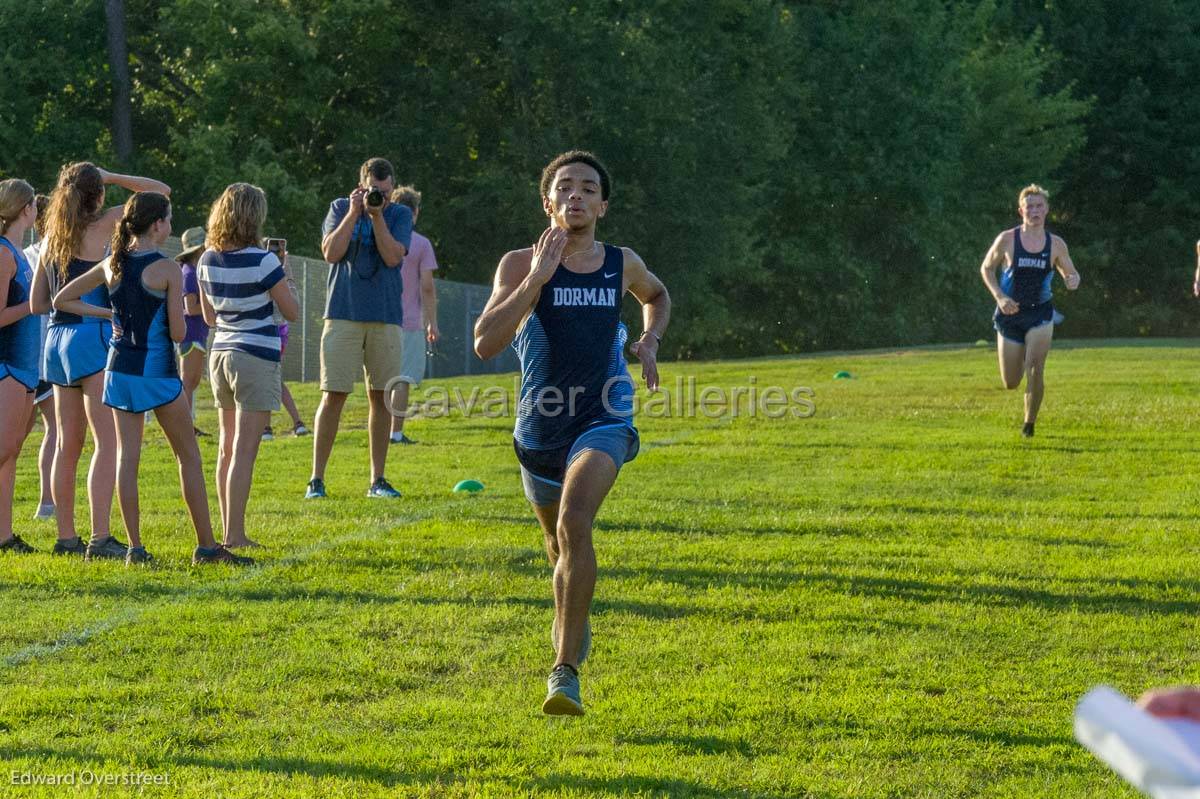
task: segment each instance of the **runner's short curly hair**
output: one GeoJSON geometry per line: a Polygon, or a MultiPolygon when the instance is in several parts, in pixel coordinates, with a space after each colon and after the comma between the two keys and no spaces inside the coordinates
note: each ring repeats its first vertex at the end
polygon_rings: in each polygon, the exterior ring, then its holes
{"type": "Polygon", "coordinates": [[[572,150],[556,156],[543,170],[540,185],[540,190],[543,197],[548,197],[556,171],[564,166],[574,163],[583,163],[595,169],[600,178],[602,200],[608,201],[611,189],[611,180],[607,169],[593,153],[581,150],[572,150]]]}

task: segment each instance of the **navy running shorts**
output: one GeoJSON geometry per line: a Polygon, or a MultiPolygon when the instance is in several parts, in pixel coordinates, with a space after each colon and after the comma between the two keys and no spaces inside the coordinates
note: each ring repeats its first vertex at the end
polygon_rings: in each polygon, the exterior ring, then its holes
{"type": "Polygon", "coordinates": [[[1054,322],[1054,308],[1051,301],[1026,308],[1021,308],[1016,314],[1010,315],[1003,314],[998,307],[994,314],[993,321],[995,330],[1006,339],[1024,345],[1026,334],[1033,329],[1054,322]]]}
{"type": "Polygon", "coordinates": [[[535,506],[553,505],[559,502],[566,473],[572,462],[587,450],[596,450],[604,452],[610,456],[619,471],[622,466],[635,458],[640,448],[637,430],[625,424],[610,424],[589,429],[580,435],[569,445],[547,450],[533,450],[522,447],[514,439],[514,446],[521,469],[522,482],[526,498],[535,506]]]}

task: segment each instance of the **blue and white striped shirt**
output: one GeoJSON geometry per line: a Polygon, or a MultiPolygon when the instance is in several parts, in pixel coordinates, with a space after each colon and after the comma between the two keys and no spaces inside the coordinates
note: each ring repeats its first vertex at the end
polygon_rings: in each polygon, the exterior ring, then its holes
{"type": "Polygon", "coordinates": [[[274,305],[269,296],[270,289],[286,276],[276,254],[254,247],[249,247],[240,250],[220,252],[211,249],[204,252],[197,263],[197,276],[201,287],[216,312],[217,320],[212,349],[241,351],[269,361],[280,361],[281,352],[279,332],[273,317],[274,305]]]}

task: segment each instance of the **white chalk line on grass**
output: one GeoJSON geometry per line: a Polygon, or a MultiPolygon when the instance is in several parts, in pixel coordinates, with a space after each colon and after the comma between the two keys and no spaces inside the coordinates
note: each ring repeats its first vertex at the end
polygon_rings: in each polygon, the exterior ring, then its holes
{"type": "MultiPolygon", "coordinates": [[[[229,579],[207,584],[164,600],[125,609],[105,619],[63,634],[53,642],[28,645],[3,659],[6,667],[21,666],[36,660],[52,657],[68,649],[84,645],[94,638],[123,626],[134,623],[146,615],[169,607],[198,599],[262,575],[276,569],[302,562],[317,554],[342,545],[372,538],[379,530],[370,529],[313,544],[277,560],[247,568],[237,567],[238,571],[229,579]]],[[[386,524],[403,526],[429,519],[440,507],[428,511],[388,521],[386,524]]]]}

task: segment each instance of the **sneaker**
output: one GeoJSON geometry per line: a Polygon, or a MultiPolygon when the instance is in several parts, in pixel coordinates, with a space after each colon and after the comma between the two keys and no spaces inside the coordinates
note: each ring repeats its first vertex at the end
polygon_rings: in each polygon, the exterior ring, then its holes
{"type": "Polygon", "coordinates": [[[318,478],[314,478],[309,481],[304,499],[326,498],[326,488],[322,479],[318,478]]]}
{"type": "Polygon", "coordinates": [[[102,559],[118,559],[123,560],[127,557],[128,547],[110,534],[106,539],[91,542],[86,546],[85,560],[102,559]]]}
{"type": "Polygon", "coordinates": [[[1022,428],[1021,435],[1026,438],[1030,438],[1034,437],[1034,423],[1030,422],[1025,422],[1022,428]]]}
{"type": "Polygon", "coordinates": [[[9,552],[25,554],[35,552],[34,548],[22,540],[19,535],[13,534],[10,538],[0,543],[0,552],[9,552]]]}
{"type": "Polygon", "coordinates": [[[302,423],[297,423],[292,430],[293,436],[300,437],[309,435],[311,431],[302,423]]]}
{"type": "Polygon", "coordinates": [[[43,503],[39,504],[38,508],[34,515],[34,519],[52,519],[55,515],[55,505],[52,503],[43,503]]]}
{"type": "MultiPolygon", "coordinates": [[[[584,636],[582,641],[578,658],[578,665],[582,665],[587,658],[590,651],[591,641],[591,637],[590,619],[586,619],[585,623],[584,636]]],[[[558,645],[558,637],[556,627],[552,620],[551,637],[551,642],[554,651],[557,657],[558,645]]]]}
{"type": "Polygon", "coordinates": [[[129,547],[126,555],[125,562],[127,566],[138,564],[143,564],[152,562],[154,558],[151,554],[146,551],[144,547],[129,547]]]}
{"type": "Polygon", "coordinates": [[[262,441],[273,441],[274,437],[272,427],[268,425],[263,432],[261,438],[262,441]]]}
{"type": "Polygon", "coordinates": [[[197,427],[194,427],[194,435],[199,438],[200,437],[207,437],[211,435],[197,427]]]}
{"type": "Polygon", "coordinates": [[[248,566],[253,565],[255,561],[249,557],[236,555],[223,546],[219,545],[212,548],[197,547],[194,551],[192,565],[214,564],[222,563],[237,566],[248,566]]]}
{"type": "Polygon", "coordinates": [[[402,494],[387,482],[386,478],[380,477],[371,485],[367,492],[367,496],[373,498],[400,498],[402,494]]]}
{"type": "Polygon", "coordinates": [[[578,673],[568,665],[560,664],[553,669],[547,681],[548,693],[542,707],[543,713],[550,715],[564,715],[583,716],[584,712],[580,695],[580,685],[578,673]]]}
{"type": "Polygon", "coordinates": [[[77,536],[70,539],[57,539],[52,549],[52,554],[59,555],[76,555],[85,556],[88,546],[77,536]]]}
{"type": "Polygon", "coordinates": [[[393,433],[390,439],[390,443],[393,444],[412,445],[417,443],[416,441],[406,436],[406,434],[402,433],[397,434],[393,433]]]}

